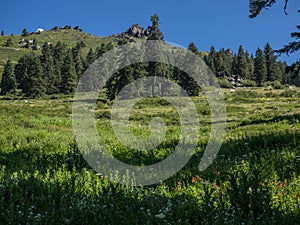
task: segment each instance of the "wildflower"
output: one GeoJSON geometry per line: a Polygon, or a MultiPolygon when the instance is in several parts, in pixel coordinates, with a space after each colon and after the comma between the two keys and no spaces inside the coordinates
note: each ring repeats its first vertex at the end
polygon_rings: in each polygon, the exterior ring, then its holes
{"type": "Polygon", "coordinates": [[[198,181],[203,181],[203,177],[202,179],[198,174],[197,176],[192,178],[192,183],[194,183],[198,181]]]}
{"type": "Polygon", "coordinates": [[[166,217],[167,216],[163,213],[162,213],[155,215],[155,219],[156,218],[162,219],[166,217]]]}
{"type": "Polygon", "coordinates": [[[39,220],[41,219],[41,214],[37,214],[34,218],[34,219],[39,220]]]}

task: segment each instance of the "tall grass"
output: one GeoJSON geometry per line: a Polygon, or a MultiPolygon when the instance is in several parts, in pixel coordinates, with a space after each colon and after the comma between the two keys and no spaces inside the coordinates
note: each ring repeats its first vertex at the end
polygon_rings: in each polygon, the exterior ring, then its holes
{"type": "MultiPolygon", "coordinates": [[[[135,187],[117,184],[94,172],[84,160],[74,140],[72,129],[71,99],[58,96],[54,99],[34,100],[15,99],[0,100],[0,224],[218,224],[297,224],[300,219],[300,144],[300,125],[299,90],[277,90],[271,94],[268,90],[253,89],[244,91],[226,94],[226,99],[228,118],[228,127],[224,143],[214,163],[206,171],[198,172],[198,165],[209,137],[210,127],[210,111],[203,96],[194,98],[201,124],[201,133],[196,153],[182,170],[167,180],[155,185],[144,187],[135,187]]],[[[149,135],[147,126],[151,118],[159,116],[165,119],[168,126],[168,132],[162,144],[152,151],[134,151],[122,145],[115,136],[110,123],[111,103],[100,102],[96,114],[98,132],[108,149],[120,160],[133,165],[146,165],[161,161],[172,153],[178,141],[180,130],[179,118],[174,108],[169,104],[158,99],[147,99],[136,104],[130,116],[131,128],[136,135],[149,135]]]]}

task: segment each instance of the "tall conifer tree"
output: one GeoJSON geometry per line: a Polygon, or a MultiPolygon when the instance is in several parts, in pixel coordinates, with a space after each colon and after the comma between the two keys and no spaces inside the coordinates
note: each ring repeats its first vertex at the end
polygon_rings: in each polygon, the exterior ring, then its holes
{"type": "Polygon", "coordinates": [[[4,70],[2,75],[2,79],[0,84],[1,94],[4,95],[7,93],[11,93],[15,92],[17,84],[16,81],[15,76],[13,72],[13,68],[10,58],[6,63],[4,67],[4,70]]]}
{"type": "Polygon", "coordinates": [[[254,64],[254,73],[256,80],[258,86],[262,86],[265,81],[266,81],[267,71],[266,62],[265,57],[262,50],[259,47],[256,52],[254,64]]]}
{"type": "Polygon", "coordinates": [[[50,46],[47,42],[45,42],[42,47],[42,53],[41,58],[40,58],[43,69],[43,76],[45,79],[46,83],[45,88],[46,86],[46,92],[47,94],[51,94],[58,93],[59,91],[58,85],[60,81],[58,76],[55,72],[55,68],[52,50],[50,46]]]}
{"type": "MultiPolygon", "coordinates": [[[[149,35],[147,39],[150,40],[164,40],[164,36],[159,27],[160,22],[159,17],[157,14],[154,14],[151,18],[152,25],[153,26],[149,27],[149,35]]],[[[156,77],[158,76],[160,63],[158,62],[149,62],[149,75],[152,76],[153,76],[153,80],[150,85],[152,96],[156,92],[157,86],[156,77]]],[[[150,54],[152,54],[151,52],[150,54]]]]}
{"type": "Polygon", "coordinates": [[[281,82],[282,80],[282,72],[276,60],[276,55],[275,57],[274,52],[269,43],[267,43],[264,48],[264,54],[266,59],[267,75],[267,81],[273,81],[277,80],[281,82]]]}
{"type": "Polygon", "coordinates": [[[75,91],[77,82],[77,76],[75,67],[71,51],[67,51],[67,52],[63,61],[62,67],[61,70],[61,92],[67,94],[72,93],[75,91]]]}
{"type": "Polygon", "coordinates": [[[237,74],[241,76],[241,78],[246,79],[248,79],[250,76],[249,71],[248,64],[247,60],[246,55],[242,46],[240,44],[237,56],[237,74]]]}

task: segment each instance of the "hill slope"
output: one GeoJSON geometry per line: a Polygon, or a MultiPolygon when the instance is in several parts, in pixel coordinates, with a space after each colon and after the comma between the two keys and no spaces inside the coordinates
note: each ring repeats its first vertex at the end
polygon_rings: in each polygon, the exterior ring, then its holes
{"type": "Polygon", "coordinates": [[[95,49],[102,44],[114,41],[116,37],[100,37],[85,33],[79,30],[71,29],[61,29],[59,30],[51,30],[38,33],[31,33],[29,36],[23,37],[21,35],[5,36],[0,36],[0,74],[2,73],[4,65],[8,59],[11,59],[13,63],[16,63],[21,56],[32,51],[36,53],[40,53],[39,49],[33,51],[31,45],[29,49],[25,47],[27,41],[31,42],[35,39],[38,47],[42,46],[45,42],[54,44],[60,41],[66,44],[71,47],[75,46],[79,42],[83,42],[85,46],[83,49],[83,53],[86,55],[90,48],[95,49]],[[9,47],[5,46],[8,39],[11,39],[12,45],[9,47]]]}

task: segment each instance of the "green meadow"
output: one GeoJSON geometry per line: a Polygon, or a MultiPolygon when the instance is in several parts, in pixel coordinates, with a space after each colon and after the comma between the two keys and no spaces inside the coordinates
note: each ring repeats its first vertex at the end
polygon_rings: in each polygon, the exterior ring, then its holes
{"type": "MultiPolygon", "coordinates": [[[[298,224],[300,219],[300,88],[288,88],[277,90],[266,88],[253,88],[234,91],[224,90],[227,115],[227,127],[224,142],[218,156],[210,167],[202,172],[197,169],[210,135],[210,111],[204,94],[192,98],[198,112],[200,124],[200,137],[197,144],[196,152],[183,169],[168,179],[154,185],[140,187],[118,184],[95,172],[86,162],[80,152],[75,141],[72,126],[72,96],[57,95],[42,99],[30,99],[5,96],[0,99],[0,224],[180,224],[298,224]]],[[[134,151],[123,145],[115,136],[111,126],[111,112],[112,102],[98,101],[95,115],[98,132],[108,150],[118,159],[132,165],[149,165],[159,162],[172,154],[180,136],[180,123],[179,116],[172,105],[158,98],[150,98],[139,101],[133,108],[130,115],[131,130],[136,136],[149,136],[148,125],[152,118],[159,117],[163,119],[167,126],[166,138],[158,147],[150,151],[134,151]]]]}

